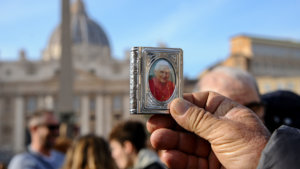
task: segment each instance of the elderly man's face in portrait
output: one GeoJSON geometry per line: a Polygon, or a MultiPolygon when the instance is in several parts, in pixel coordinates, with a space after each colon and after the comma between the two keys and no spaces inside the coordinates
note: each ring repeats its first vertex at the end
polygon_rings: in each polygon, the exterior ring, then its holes
{"type": "Polygon", "coordinates": [[[171,66],[170,63],[165,60],[161,59],[160,61],[159,59],[149,71],[154,73],[149,73],[149,87],[153,97],[157,100],[160,101],[165,101],[169,99],[172,95],[174,91],[175,87],[174,77],[175,75],[174,71],[171,66]]]}
{"type": "Polygon", "coordinates": [[[161,83],[165,83],[169,80],[170,74],[170,70],[168,66],[162,65],[164,66],[160,66],[155,72],[155,74],[158,79],[161,83]]]}

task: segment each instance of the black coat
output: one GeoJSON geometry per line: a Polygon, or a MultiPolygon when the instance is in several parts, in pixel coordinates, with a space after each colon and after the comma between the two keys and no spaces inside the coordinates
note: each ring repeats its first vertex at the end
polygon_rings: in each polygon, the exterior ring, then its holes
{"type": "Polygon", "coordinates": [[[257,169],[299,169],[300,167],[300,130],[298,129],[286,126],[281,126],[279,129],[275,130],[263,151],[261,155],[260,161],[258,165],[257,169]]]}

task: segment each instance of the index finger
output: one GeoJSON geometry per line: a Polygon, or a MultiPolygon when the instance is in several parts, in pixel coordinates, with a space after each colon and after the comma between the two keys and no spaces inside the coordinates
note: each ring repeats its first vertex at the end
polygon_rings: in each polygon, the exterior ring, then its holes
{"type": "Polygon", "coordinates": [[[160,128],[168,128],[173,129],[176,124],[175,120],[168,114],[168,115],[157,114],[152,116],[148,119],[147,124],[146,126],[148,131],[151,133],[156,130],[160,128]]]}
{"type": "Polygon", "coordinates": [[[211,92],[207,91],[206,92],[202,92],[190,93],[184,94],[183,98],[188,101],[192,103],[200,108],[202,108],[209,112],[218,116],[224,116],[228,111],[229,110],[238,105],[237,103],[231,100],[226,97],[215,92],[211,92]]]}
{"type": "Polygon", "coordinates": [[[149,118],[146,125],[148,131],[151,133],[158,129],[162,128],[166,128],[175,130],[180,131],[185,131],[182,127],[178,125],[174,119],[168,114],[165,115],[161,114],[156,114],[158,115],[154,115],[149,118]]]}

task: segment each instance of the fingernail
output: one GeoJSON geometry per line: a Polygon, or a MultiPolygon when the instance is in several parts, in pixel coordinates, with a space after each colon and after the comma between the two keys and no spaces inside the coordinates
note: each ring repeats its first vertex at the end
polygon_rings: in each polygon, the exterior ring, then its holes
{"type": "Polygon", "coordinates": [[[174,109],[176,114],[181,115],[183,114],[190,108],[191,104],[190,102],[189,104],[189,102],[185,100],[180,98],[181,99],[176,100],[176,102],[172,105],[174,109]]]}

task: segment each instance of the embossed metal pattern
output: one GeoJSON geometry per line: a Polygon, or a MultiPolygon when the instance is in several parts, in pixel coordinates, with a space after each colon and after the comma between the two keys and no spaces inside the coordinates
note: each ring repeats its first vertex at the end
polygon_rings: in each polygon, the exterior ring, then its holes
{"type": "Polygon", "coordinates": [[[182,97],[182,89],[183,85],[182,81],[183,77],[182,78],[183,63],[182,65],[183,57],[183,53],[181,49],[177,48],[164,48],[142,47],[133,47],[131,51],[130,64],[130,110],[131,114],[162,114],[168,113],[168,105],[173,99],[178,97],[182,97]],[[175,88],[171,96],[165,101],[160,101],[156,99],[153,95],[150,90],[149,83],[149,73],[152,66],[155,62],[160,60],[164,60],[169,63],[172,68],[174,79],[175,88]]]}

